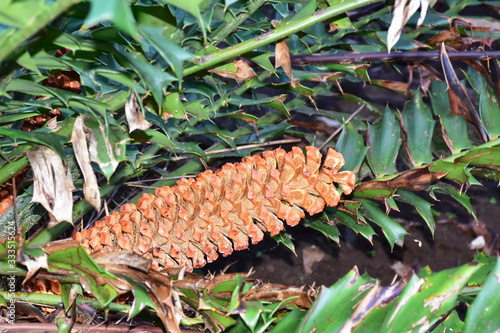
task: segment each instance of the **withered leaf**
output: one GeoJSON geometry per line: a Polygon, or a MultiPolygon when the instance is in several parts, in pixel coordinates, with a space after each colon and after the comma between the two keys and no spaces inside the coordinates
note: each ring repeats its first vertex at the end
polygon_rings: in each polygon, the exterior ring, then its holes
{"type": "Polygon", "coordinates": [[[394,81],[388,80],[375,80],[377,81],[372,81],[372,84],[375,84],[381,87],[408,95],[410,95],[410,86],[409,82],[394,81]]]}
{"type": "Polygon", "coordinates": [[[458,78],[456,74],[446,51],[444,42],[441,46],[440,57],[443,70],[447,85],[447,89],[450,103],[451,111],[453,115],[460,115],[477,128],[484,142],[488,142],[488,136],[480,119],[477,111],[469,97],[464,87],[458,78]]]}
{"type": "Polygon", "coordinates": [[[100,210],[101,205],[100,194],[97,179],[91,165],[90,158],[90,154],[87,143],[85,131],[85,127],[82,114],[75,121],[70,142],[72,141],[74,153],[84,178],[83,191],[85,199],[97,210],[100,210]]]}
{"type": "Polygon", "coordinates": [[[129,252],[125,251],[117,251],[119,252],[100,253],[96,253],[92,254],[93,259],[99,264],[104,265],[119,265],[128,266],[140,270],[144,272],[148,272],[151,265],[151,261],[145,258],[134,253],[129,252]]]}
{"type": "Polygon", "coordinates": [[[309,291],[304,291],[304,287],[295,287],[286,285],[266,283],[260,283],[253,287],[241,297],[243,301],[283,301],[292,297],[298,297],[291,303],[293,303],[303,308],[308,308],[312,305],[314,293],[313,288],[309,291]]]}
{"type": "Polygon", "coordinates": [[[136,129],[145,130],[151,127],[153,125],[145,119],[145,116],[141,109],[136,96],[132,90],[128,101],[125,105],[125,113],[127,121],[129,125],[129,132],[133,132],[136,129]]]}
{"type": "Polygon", "coordinates": [[[64,221],[72,222],[72,210],[73,204],[72,195],[73,185],[71,175],[67,167],[63,163],[62,159],[50,148],[43,146],[39,146],[27,151],[27,157],[33,170],[34,178],[34,192],[32,201],[41,203],[51,216],[52,220],[57,222],[64,221]]]}
{"type": "Polygon", "coordinates": [[[256,76],[256,75],[252,68],[244,61],[240,59],[235,61],[231,64],[233,68],[227,66],[223,66],[223,69],[218,68],[209,70],[211,72],[223,77],[233,79],[237,81],[240,84],[247,80],[256,76]]]}
{"type": "Polygon", "coordinates": [[[101,264],[101,266],[110,272],[124,279],[130,279],[147,289],[149,297],[154,304],[156,313],[163,323],[169,332],[176,333],[181,333],[180,326],[180,321],[184,315],[180,303],[177,302],[178,297],[172,287],[172,280],[166,275],[153,270],[146,272],[140,271],[123,265],[107,264],[101,264]]]}
{"type": "Polygon", "coordinates": [[[396,44],[400,37],[403,29],[405,25],[408,21],[419,8],[421,8],[420,17],[417,23],[417,26],[420,26],[425,18],[427,10],[430,0],[409,0],[409,5],[407,0],[396,0],[393,11],[393,18],[390,26],[388,31],[387,40],[388,51],[390,52],[391,48],[396,44]]]}
{"type": "Polygon", "coordinates": [[[357,306],[349,321],[348,319],[341,332],[349,332],[358,325],[370,314],[377,308],[382,308],[388,305],[398,297],[404,289],[407,283],[399,281],[387,287],[383,287],[376,285],[370,290],[357,306]]]}
{"type": "Polygon", "coordinates": [[[421,191],[427,188],[427,187],[446,175],[446,173],[431,172],[427,167],[424,168],[412,169],[401,173],[399,176],[393,179],[384,181],[368,181],[363,183],[356,187],[355,191],[357,192],[369,190],[386,190],[393,191],[397,189],[406,189],[414,191],[421,191]]]}
{"type": "Polygon", "coordinates": [[[293,82],[293,75],[291,65],[291,58],[290,51],[285,39],[282,40],[276,44],[275,53],[275,68],[277,68],[282,67],[285,72],[292,82],[293,82]]]}
{"type": "Polygon", "coordinates": [[[452,27],[452,28],[442,31],[428,40],[428,43],[432,45],[437,45],[435,44],[446,42],[455,41],[460,39],[460,33],[459,33],[457,28],[456,27],[452,27]]]}
{"type": "Polygon", "coordinates": [[[27,281],[41,268],[47,268],[48,266],[47,255],[44,253],[36,257],[33,256],[27,253],[22,250],[19,250],[17,261],[22,264],[26,266],[27,270],[26,276],[23,282],[23,285],[27,281]]]}

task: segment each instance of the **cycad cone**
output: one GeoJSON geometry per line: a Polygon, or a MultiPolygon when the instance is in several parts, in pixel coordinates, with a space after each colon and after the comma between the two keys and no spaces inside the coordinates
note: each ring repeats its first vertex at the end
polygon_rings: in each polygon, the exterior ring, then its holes
{"type": "Polygon", "coordinates": [[[154,194],[143,194],[137,204],[126,204],[89,229],[76,233],[73,237],[91,252],[99,251],[108,252],[124,250],[131,251],[153,260],[153,267],[158,269],[184,267],[189,270],[200,267],[217,259],[219,253],[227,257],[234,250],[241,250],[249,247],[249,237],[254,244],[262,240],[265,231],[274,236],[284,229],[283,221],[294,227],[305,215],[304,210],[311,215],[321,212],[325,205],[332,207],[338,204],[340,196],[334,183],[339,184],[345,194],[351,193],[355,182],[354,171],[337,172],[344,164],[344,156],[330,148],[322,164],[320,151],[316,147],[307,146],[305,156],[301,148],[295,147],[289,152],[279,149],[244,158],[240,163],[225,165],[215,173],[208,170],[194,178],[180,179],[175,186],[158,188],[154,194]]]}

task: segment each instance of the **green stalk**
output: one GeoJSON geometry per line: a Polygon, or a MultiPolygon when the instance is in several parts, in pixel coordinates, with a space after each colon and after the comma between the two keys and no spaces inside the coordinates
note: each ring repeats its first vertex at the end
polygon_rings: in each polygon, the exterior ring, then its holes
{"type": "MultiPolygon", "coordinates": [[[[63,301],[62,296],[58,295],[49,294],[33,293],[29,293],[19,292],[11,293],[7,291],[0,291],[0,297],[3,297],[7,301],[14,299],[17,301],[24,301],[22,302],[41,304],[49,306],[59,306],[63,301]]],[[[129,313],[130,309],[130,305],[115,303],[110,303],[107,309],[118,312],[123,313],[129,313]]],[[[98,301],[82,297],[76,297],[75,300],[78,305],[87,303],[91,303],[92,307],[96,309],[102,309],[101,305],[98,301]]]]}
{"type": "Polygon", "coordinates": [[[266,45],[280,40],[290,35],[301,31],[313,25],[330,19],[336,16],[363,6],[378,2],[380,0],[360,0],[356,1],[344,0],[339,0],[334,6],[320,10],[311,15],[299,20],[293,21],[261,35],[257,37],[227,48],[219,50],[210,55],[201,58],[198,63],[186,68],[183,73],[184,77],[192,74],[212,67],[220,63],[266,45]]]}
{"type": "Polygon", "coordinates": [[[11,161],[0,167],[0,184],[3,184],[9,180],[27,166],[28,166],[28,161],[26,155],[25,155],[20,158],[16,160],[11,161]]]}
{"type": "Polygon", "coordinates": [[[23,43],[49,24],[53,20],[64,12],[73,5],[79,3],[81,0],[59,0],[53,2],[50,6],[46,6],[41,0],[39,3],[39,10],[37,14],[33,15],[30,19],[29,24],[24,25],[18,30],[8,30],[1,35],[0,36],[0,45],[3,45],[0,49],[0,62],[6,59],[9,55],[23,44],[23,43]]]}

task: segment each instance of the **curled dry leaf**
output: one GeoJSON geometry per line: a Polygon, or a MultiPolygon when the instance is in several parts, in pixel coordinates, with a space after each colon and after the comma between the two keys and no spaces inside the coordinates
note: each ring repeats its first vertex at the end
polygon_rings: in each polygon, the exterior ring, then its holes
{"type": "Polygon", "coordinates": [[[276,44],[275,55],[275,68],[277,68],[282,67],[283,69],[293,83],[293,75],[291,65],[291,58],[290,51],[285,39],[284,39],[282,40],[276,44]]]}
{"type": "Polygon", "coordinates": [[[409,0],[409,4],[407,0],[396,0],[394,5],[393,16],[388,32],[387,39],[388,51],[390,52],[391,48],[397,43],[401,35],[403,29],[405,25],[408,21],[419,8],[421,8],[420,17],[417,24],[417,27],[421,25],[424,21],[429,4],[430,0],[409,0]]]}
{"type": "Polygon", "coordinates": [[[452,27],[452,28],[445,30],[442,31],[428,40],[428,43],[432,45],[436,45],[440,43],[446,42],[459,41],[461,37],[459,32],[457,28],[456,27],[452,27]]]}
{"type": "Polygon", "coordinates": [[[32,201],[41,203],[51,216],[51,219],[57,222],[64,221],[72,222],[72,210],[73,204],[72,195],[73,185],[71,175],[67,167],[63,163],[62,159],[50,148],[43,146],[39,146],[27,151],[27,157],[33,170],[34,178],[34,192],[32,201]]]}
{"type": "Polygon", "coordinates": [[[373,310],[382,308],[388,305],[396,299],[401,293],[407,284],[403,281],[399,281],[387,287],[382,287],[378,285],[373,286],[373,287],[360,302],[356,307],[356,309],[349,320],[348,319],[340,332],[350,332],[360,324],[368,315],[372,314],[373,310]]]}
{"type": "MultiPolygon", "coordinates": [[[[124,253],[113,253],[97,254],[93,255],[94,260],[102,267],[111,273],[119,277],[120,280],[127,281],[133,281],[146,289],[149,297],[154,304],[155,311],[169,332],[176,333],[180,333],[180,321],[184,315],[181,306],[176,300],[178,297],[172,287],[172,281],[170,277],[166,275],[153,270],[145,270],[144,259],[136,254],[122,252],[124,253]]],[[[134,302],[139,301],[134,298],[134,302]]],[[[130,285],[129,291],[133,285],[130,285]]]]}
{"type": "Polygon", "coordinates": [[[212,69],[208,71],[223,77],[233,79],[237,81],[240,84],[247,80],[256,76],[256,75],[252,68],[244,61],[240,59],[233,62],[230,67],[226,65],[222,69],[218,68],[219,69],[212,69]]]}
{"type": "Polygon", "coordinates": [[[426,189],[427,187],[446,175],[446,173],[430,171],[426,166],[425,168],[411,169],[401,173],[399,176],[393,179],[384,181],[376,181],[378,180],[364,182],[356,187],[356,192],[360,192],[370,190],[388,190],[392,192],[398,189],[406,189],[414,191],[421,191],[426,189]]]}
{"type": "Polygon", "coordinates": [[[73,145],[74,153],[80,168],[83,174],[84,178],[83,191],[85,199],[97,210],[100,210],[101,202],[99,189],[96,177],[91,165],[90,158],[90,153],[87,144],[83,117],[81,114],[75,121],[72,133],[71,140],[70,140],[73,145]]]}
{"type": "Polygon", "coordinates": [[[23,282],[23,285],[27,281],[41,268],[47,268],[48,266],[47,257],[44,253],[36,257],[33,256],[19,249],[17,261],[27,267],[27,271],[26,276],[23,282]]]}
{"type": "Polygon", "coordinates": [[[96,222],[94,227],[75,234],[73,238],[81,242],[83,246],[91,252],[97,251],[108,252],[123,250],[132,251],[152,260],[155,268],[187,267],[188,271],[217,259],[219,253],[227,256],[235,250],[247,249],[250,241],[254,244],[262,240],[266,231],[273,236],[284,230],[284,222],[293,227],[305,216],[304,209],[311,215],[321,212],[326,205],[332,207],[339,203],[340,196],[334,183],[339,184],[347,195],[352,192],[355,180],[354,171],[338,172],[344,164],[343,156],[331,148],[321,164],[321,154],[316,147],[306,147],[306,154],[296,146],[292,151],[287,153],[282,148],[245,158],[241,163],[227,164],[215,173],[208,170],[193,178],[179,180],[176,186],[158,188],[155,194],[143,194],[137,205],[126,204],[103,220],[96,222]]]}
{"type": "Polygon", "coordinates": [[[134,131],[135,129],[144,130],[149,128],[153,125],[145,119],[145,116],[141,109],[140,105],[137,101],[137,98],[134,92],[132,90],[130,97],[128,101],[125,105],[125,114],[127,121],[129,125],[129,133],[134,131]]]}
{"type": "Polygon", "coordinates": [[[314,289],[311,289],[305,292],[304,287],[296,287],[278,284],[262,283],[260,282],[242,296],[242,301],[283,301],[292,297],[296,297],[293,303],[303,308],[307,309],[311,307],[315,293],[314,289]]]}

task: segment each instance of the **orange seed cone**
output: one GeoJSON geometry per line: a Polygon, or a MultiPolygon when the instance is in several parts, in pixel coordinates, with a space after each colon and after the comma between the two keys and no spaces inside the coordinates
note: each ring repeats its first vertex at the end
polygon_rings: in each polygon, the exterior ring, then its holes
{"type": "Polygon", "coordinates": [[[305,156],[301,148],[295,147],[289,152],[279,149],[245,158],[239,163],[225,165],[215,173],[208,170],[193,178],[182,178],[175,186],[158,188],[154,194],[143,194],[137,204],[126,204],[89,229],[74,234],[73,238],[81,243],[90,252],[132,251],[152,260],[154,268],[170,268],[185,267],[189,270],[200,267],[217,259],[219,253],[226,256],[237,250],[241,250],[262,240],[266,231],[273,237],[284,229],[283,221],[294,227],[305,215],[304,210],[311,215],[321,212],[325,205],[332,207],[338,204],[340,197],[335,184],[340,185],[346,194],[351,193],[356,178],[353,171],[337,172],[344,164],[343,156],[330,148],[322,164],[318,148],[307,146],[305,156]]]}

